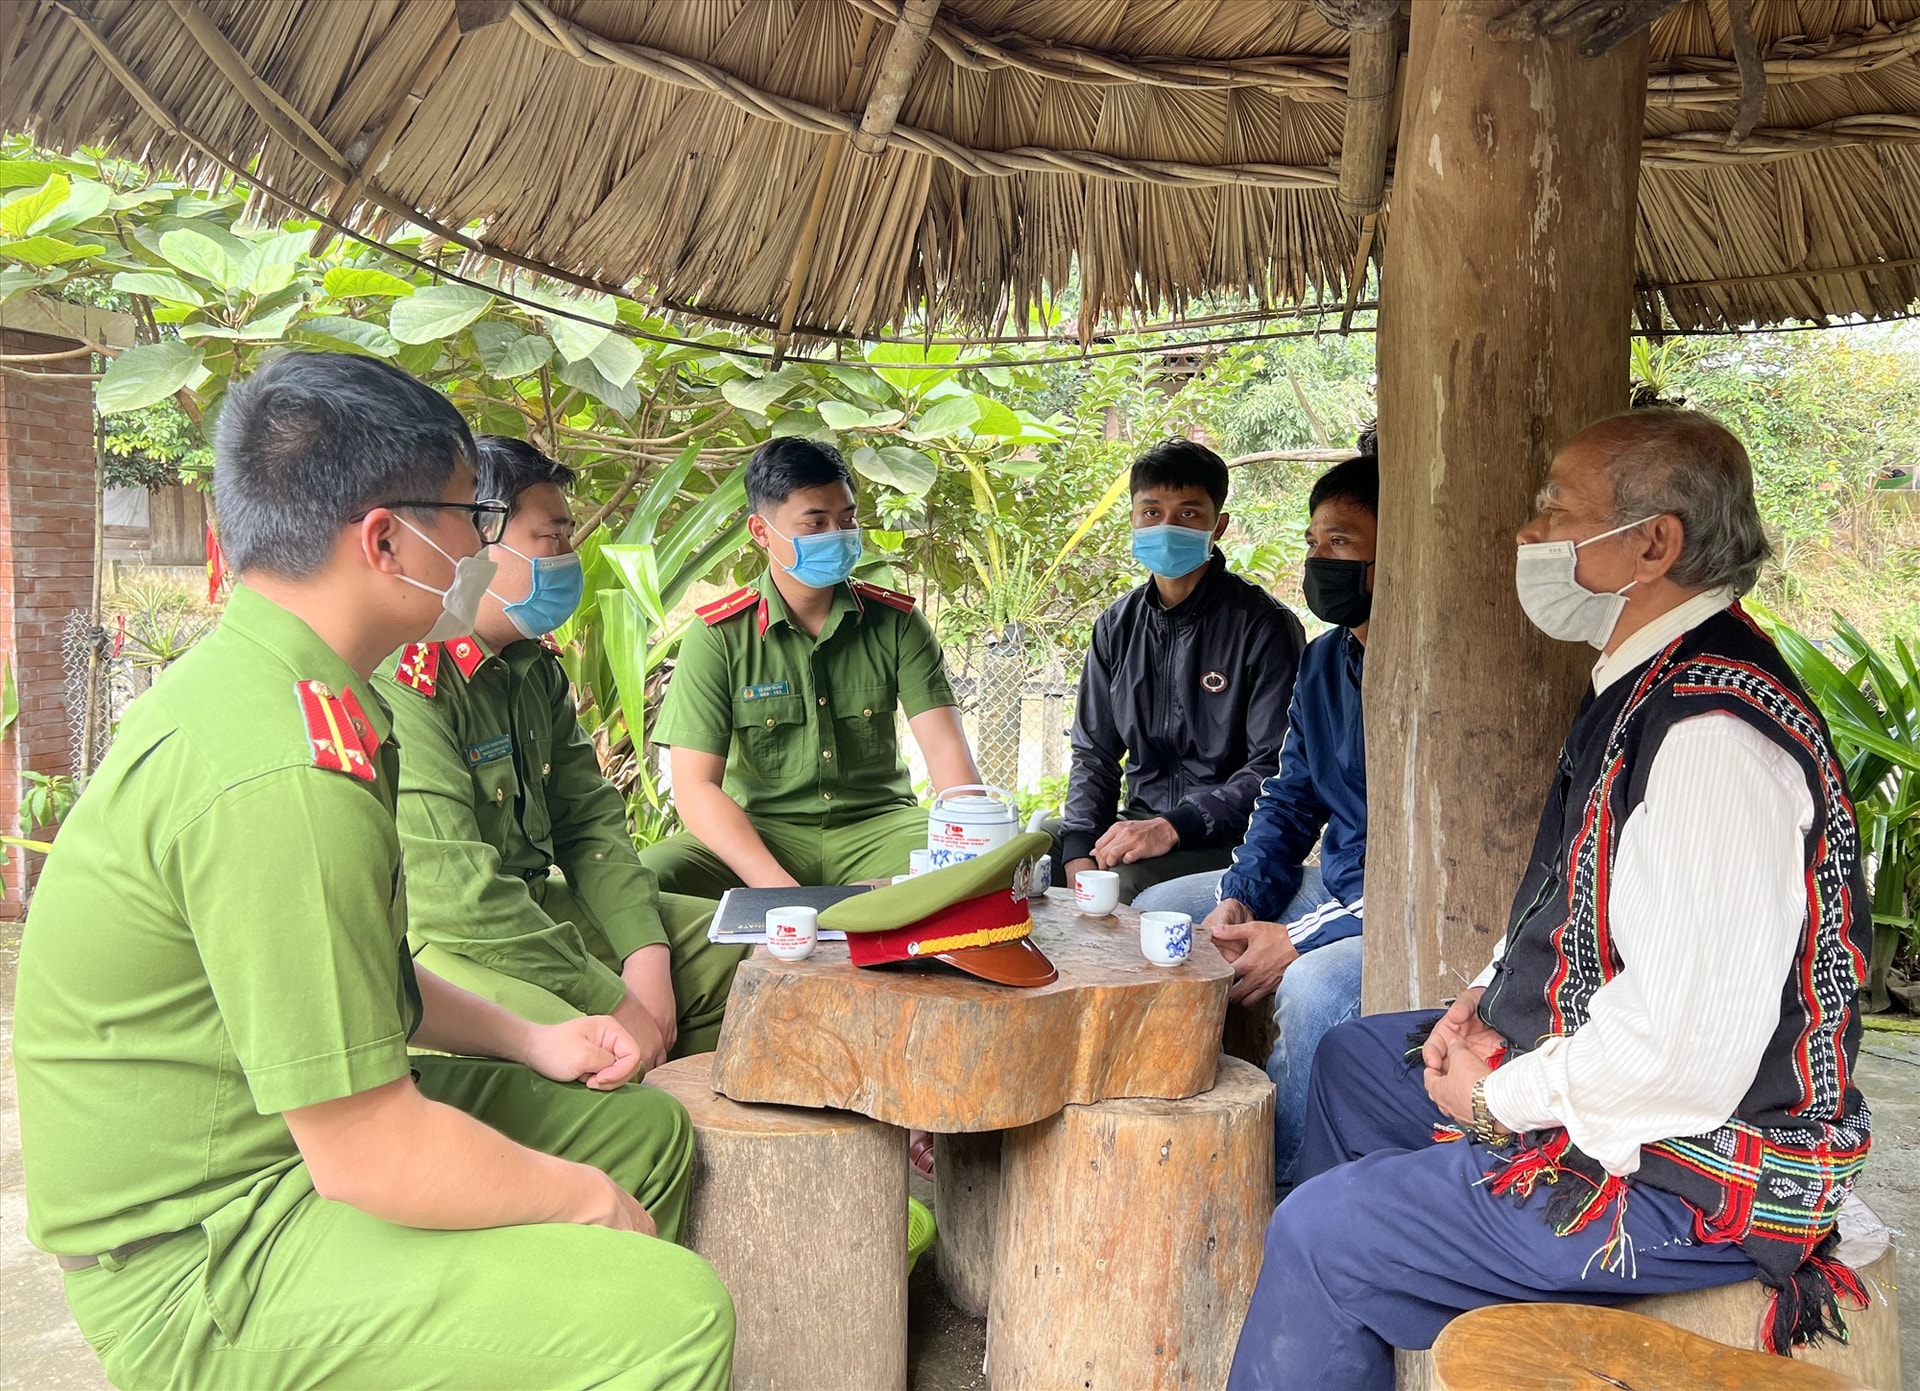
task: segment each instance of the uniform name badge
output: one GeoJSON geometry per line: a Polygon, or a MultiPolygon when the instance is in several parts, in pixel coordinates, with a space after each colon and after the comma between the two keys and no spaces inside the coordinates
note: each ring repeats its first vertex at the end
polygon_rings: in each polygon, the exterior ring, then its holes
{"type": "Polygon", "coordinates": [[[743,701],[747,701],[786,696],[790,694],[790,685],[786,680],[766,683],[744,686],[740,689],[739,698],[743,701]]]}
{"type": "Polygon", "coordinates": [[[464,751],[465,758],[471,768],[490,762],[511,756],[513,745],[509,735],[501,735],[467,747],[464,751]]]}

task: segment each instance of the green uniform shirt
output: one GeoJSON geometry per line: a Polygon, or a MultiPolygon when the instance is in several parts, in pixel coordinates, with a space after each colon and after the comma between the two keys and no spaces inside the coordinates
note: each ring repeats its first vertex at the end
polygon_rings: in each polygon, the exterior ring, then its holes
{"type": "Polygon", "coordinates": [[[281,1112],[365,1091],[408,1075],[407,1038],[419,1021],[419,998],[404,940],[406,905],[392,801],[396,758],[386,707],[301,620],[243,586],[235,590],[221,625],[134,703],[50,854],[22,941],[14,1038],[30,1239],[54,1253],[94,1255],[142,1238],[205,1225],[216,1279],[207,1295],[221,1317],[243,1308],[254,1277],[250,1255],[311,1186],[281,1112]]]}
{"type": "Polygon", "coordinates": [[[751,816],[797,817],[822,825],[915,804],[906,767],[900,756],[894,718],[896,703],[911,717],[955,703],[938,640],[909,597],[860,583],[837,585],[831,611],[817,640],[795,624],[770,575],[700,611],[703,620],[684,637],[652,738],[656,744],[693,748],[728,758],[723,788],[751,816]]]}
{"type": "Polygon", "coordinates": [[[567,677],[556,658],[535,641],[519,641],[492,655],[477,639],[464,638],[431,647],[412,646],[381,667],[382,690],[392,702],[395,733],[402,749],[398,819],[411,890],[410,932],[416,949],[430,942],[509,976],[538,985],[586,1015],[610,1012],[625,996],[619,965],[636,949],[665,942],[655,875],[641,864],[628,834],[624,801],[602,773],[578,718],[567,677]],[[601,930],[589,937],[576,922],[554,920],[543,907],[549,870],[558,864],[570,890],[601,930]]]}

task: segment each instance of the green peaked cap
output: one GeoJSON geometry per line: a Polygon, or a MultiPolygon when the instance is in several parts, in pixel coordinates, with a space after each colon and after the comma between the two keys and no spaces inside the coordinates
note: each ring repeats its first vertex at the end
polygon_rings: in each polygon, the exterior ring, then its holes
{"type": "Polygon", "coordinates": [[[1017,868],[1025,861],[1047,852],[1052,839],[1045,832],[1026,832],[984,855],[922,874],[898,884],[852,896],[819,911],[818,926],[850,933],[875,933],[903,928],[951,906],[994,891],[1011,889],[1017,868]]]}

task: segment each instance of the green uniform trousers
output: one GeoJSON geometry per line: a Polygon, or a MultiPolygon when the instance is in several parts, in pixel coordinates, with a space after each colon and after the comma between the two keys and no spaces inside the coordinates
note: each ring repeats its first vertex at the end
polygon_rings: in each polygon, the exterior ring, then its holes
{"type": "MultiPolygon", "coordinates": [[[[928,811],[916,806],[887,809],[863,818],[824,827],[804,820],[755,815],[751,822],[772,855],[801,885],[839,885],[907,873],[911,850],[928,848],[928,811]]],[[[713,898],[744,883],[722,859],[691,833],[680,832],[641,850],[640,859],[657,876],[664,901],[667,892],[713,898]]]]}
{"type": "Polygon", "coordinates": [[[439,1232],[398,1226],[315,1194],[304,1164],[283,1172],[251,1220],[276,1224],[269,1240],[253,1250],[252,1299],[238,1312],[214,1313],[206,1236],[196,1229],[116,1261],[66,1274],[66,1292],[77,1321],[118,1388],[323,1388],[410,1391],[414,1388],[648,1388],[725,1388],[730,1378],[734,1321],[731,1299],[710,1265],[676,1244],[691,1183],[693,1136],[685,1111],[663,1092],[638,1085],[605,1094],[547,1081],[522,1066],[482,1059],[421,1056],[414,1060],[423,1094],[458,1107],[525,1145],[599,1167],[638,1198],[658,1224],[659,1239],[568,1223],[439,1232]]]}
{"type": "MultiPolygon", "coordinates": [[[[672,893],[660,894],[660,914],[668,938],[679,1031],[672,1057],[690,1056],[715,1049],[735,969],[751,948],[710,942],[705,937],[715,903],[672,893]]],[[[541,986],[503,973],[431,942],[414,955],[419,967],[536,1023],[557,1023],[579,1015],[576,1009],[541,986]]],[[[551,919],[579,924],[586,946],[618,973],[621,964],[592,917],[557,873],[535,886],[536,898],[551,919]]]]}
{"type": "MultiPolygon", "coordinates": [[[[1133,903],[1140,893],[1158,884],[1189,875],[1224,870],[1232,865],[1235,845],[1212,845],[1191,849],[1177,848],[1157,858],[1112,866],[1118,877],[1119,902],[1124,905],[1133,903]]],[[[1063,824],[1060,818],[1047,818],[1040,827],[1053,837],[1053,883],[1070,891],[1075,887],[1066,877],[1062,843],[1063,824]]],[[[1149,819],[1146,815],[1122,814],[1121,820],[1149,819]]]]}

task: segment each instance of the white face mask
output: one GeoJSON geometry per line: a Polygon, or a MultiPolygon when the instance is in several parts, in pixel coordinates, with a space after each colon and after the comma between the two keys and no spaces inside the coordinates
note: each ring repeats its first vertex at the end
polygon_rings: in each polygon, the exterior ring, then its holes
{"type": "Polygon", "coordinates": [[[399,578],[410,585],[439,596],[442,602],[442,614],[420,641],[428,643],[440,642],[472,634],[481,602],[496,573],[497,565],[482,551],[457,560],[424,533],[397,514],[395,518],[449,561],[455,567],[452,583],[443,590],[401,574],[399,578]]]}
{"type": "Polygon", "coordinates": [[[1628,523],[1579,542],[1562,541],[1522,544],[1517,547],[1516,588],[1521,605],[1530,621],[1548,636],[1561,641],[1586,641],[1596,648],[1604,648],[1627,602],[1625,596],[1633,582],[1612,593],[1595,592],[1580,585],[1575,576],[1578,549],[1636,527],[1653,518],[1649,517],[1628,523]]]}

